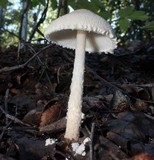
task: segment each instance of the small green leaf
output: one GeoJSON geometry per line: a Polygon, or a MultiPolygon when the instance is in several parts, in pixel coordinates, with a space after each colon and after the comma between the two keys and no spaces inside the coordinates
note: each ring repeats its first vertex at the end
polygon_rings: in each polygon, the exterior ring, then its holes
{"type": "Polygon", "coordinates": [[[39,4],[39,0],[32,0],[31,3],[31,7],[35,7],[39,4]]]}
{"type": "Polygon", "coordinates": [[[46,5],[46,1],[44,0],[39,0],[39,1],[44,7],[46,5]]]}
{"type": "Polygon", "coordinates": [[[7,6],[7,2],[5,1],[0,1],[0,5],[2,8],[6,8],[7,6]]]}
{"type": "Polygon", "coordinates": [[[72,0],[68,0],[68,5],[71,6],[75,11],[77,8],[77,7],[76,3],[72,0]]]}
{"type": "Polygon", "coordinates": [[[112,17],[112,13],[105,11],[100,11],[98,14],[105,19],[106,19],[106,20],[111,18],[112,17]]]}
{"type": "Polygon", "coordinates": [[[122,19],[118,20],[118,21],[120,29],[124,32],[126,32],[130,25],[130,22],[126,19],[122,19]]]}
{"type": "Polygon", "coordinates": [[[99,9],[104,10],[105,10],[105,6],[104,5],[101,1],[97,0],[91,0],[92,3],[96,5],[99,9]]]}
{"type": "Polygon", "coordinates": [[[51,6],[53,10],[57,9],[57,0],[52,0],[51,5],[51,6]]]}
{"type": "Polygon", "coordinates": [[[154,31],[154,21],[150,21],[152,22],[147,22],[144,27],[141,28],[145,29],[149,30],[154,31]]]}
{"type": "Polygon", "coordinates": [[[99,5],[101,5],[97,3],[93,0],[90,1],[90,2],[87,0],[82,1],[84,0],[79,0],[76,2],[71,1],[73,0],[68,0],[68,5],[71,6],[74,10],[79,9],[84,9],[82,8],[87,9],[93,11],[95,13],[99,12],[97,11],[100,10],[99,5]]]}
{"type": "Polygon", "coordinates": [[[72,7],[74,10],[79,9],[84,9],[82,8],[90,10],[99,15],[105,19],[107,19],[111,18],[112,14],[113,13],[110,13],[106,11],[105,11],[103,3],[97,0],[91,0],[90,2],[87,0],[82,1],[84,0],[78,0],[77,2],[71,1],[73,0],[68,0],[68,5],[72,7]]]}
{"type": "Polygon", "coordinates": [[[139,20],[144,21],[148,19],[149,18],[145,13],[144,11],[136,11],[132,12],[132,14],[126,17],[132,20],[139,20]]]}
{"type": "Polygon", "coordinates": [[[120,9],[119,12],[119,16],[122,18],[124,18],[132,14],[133,10],[134,10],[133,7],[126,7],[128,8],[120,9]]]}
{"type": "Polygon", "coordinates": [[[32,7],[36,7],[38,4],[42,4],[44,7],[46,3],[45,0],[33,0],[31,1],[32,7]]]}
{"type": "Polygon", "coordinates": [[[99,8],[95,3],[96,2],[91,1],[93,2],[90,2],[87,0],[82,1],[84,0],[78,0],[76,4],[77,5],[77,9],[84,9],[82,8],[90,10],[96,13],[98,13],[96,12],[100,9],[99,8]]]}

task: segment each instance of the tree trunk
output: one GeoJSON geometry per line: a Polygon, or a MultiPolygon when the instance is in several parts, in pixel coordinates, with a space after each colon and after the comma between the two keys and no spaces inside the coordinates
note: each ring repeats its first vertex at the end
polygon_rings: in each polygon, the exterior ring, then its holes
{"type": "Polygon", "coordinates": [[[4,10],[2,6],[0,6],[0,31],[3,27],[4,23],[4,10]]]}
{"type": "MultiPolygon", "coordinates": [[[[21,36],[22,40],[26,41],[27,37],[27,31],[28,17],[28,10],[23,14],[22,25],[21,32],[21,36]]],[[[27,1],[24,1],[23,4],[23,9],[25,10],[28,4],[27,5],[27,1]]]]}

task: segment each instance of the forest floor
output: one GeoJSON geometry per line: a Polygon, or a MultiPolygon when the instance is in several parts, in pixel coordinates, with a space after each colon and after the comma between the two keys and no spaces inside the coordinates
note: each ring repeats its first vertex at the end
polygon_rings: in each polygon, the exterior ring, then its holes
{"type": "Polygon", "coordinates": [[[107,54],[86,54],[85,79],[84,83],[83,106],[82,110],[85,115],[81,128],[81,133],[78,145],[82,145],[84,140],[88,137],[92,140],[83,145],[85,150],[81,156],[75,152],[66,152],[63,143],[63,138],[65,130],[67,105],[70,89],[74,57],[74,51],[65,49],[54,45],[47,46],[43,45],[34,45],[28,44],[19,54],[17,48],[13,46],[4,51],[0,51],[0,144],[0,159],[7,160],[62,160],[64,159],[81,160],[154,160],[154,45],[135,42],[126,47],[118,47],[115,51],[115,55],[107,54]]]}

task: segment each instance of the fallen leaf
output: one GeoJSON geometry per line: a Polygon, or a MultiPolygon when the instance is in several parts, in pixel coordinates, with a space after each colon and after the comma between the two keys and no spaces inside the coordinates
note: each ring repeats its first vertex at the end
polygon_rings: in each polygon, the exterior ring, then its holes
{"type": "Polygon", "coordinates": [[[131,104],[130,100],[128,96],[123,94],[120,90],[116,90],[113,96],[112,105],[113,105],[113,109],[115,109],[117,111],[125,111],[130,109],[131,104]]]}
{"type": "Polygon", "coordinates": [[[47,104],[49,105],[47,105],[42,113],[41,118],[40,127],[44,126],[57,120],[63,115],[63,111],[61,105],[58,101],[54,101],[53,103],[53,99],[52,101],[49,101],[51,102],[47,104]]]}
{"type": "Polygon", "coordinates": [[[154,160],[154,156],[152,156],[147,153],[143,153],[136,155],[130,159],[128,160],[154,160]]]}
{"type": "Polygon", "coordinates": [[[41,117],[43,109],[44,108],[38,107],[34,108],[36,109],[31,110],[24,116],[23,121],[23,122],[33,125],[39,126],[39,125],[41,121],[41,117]]]}

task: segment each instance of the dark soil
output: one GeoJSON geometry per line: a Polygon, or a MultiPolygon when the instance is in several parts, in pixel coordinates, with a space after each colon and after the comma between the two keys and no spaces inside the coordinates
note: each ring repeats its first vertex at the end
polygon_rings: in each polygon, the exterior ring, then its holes
{"type": "Polygon", "coordinates": [[[81,133],[79,143],[81,144],[86,137],[90,137],[92,141],[85,145],[85,156],[78,155],[71,151],[66,150],[64,143],[64,136],[66,120],[65,117],[67,109],[67,103],[69,95],[69,90],[71,81],[74,57],[74,51],[65,49],[58,46],[52,45],[44,50],[45,45],[33,45],[29,44],[18,53],[16,47],[11,47],[4,51],[0,51],[0,111],[0,159],[7,160],[61,160],[65,159],[88,160],[150,160],[154,159],[154,44],[144,44],[140,43],[138,46],[130,45],[126,47],[118,47],[115,51],[115,55],[107,54],[86,54],[85,80],[84,84],[83,107],[83,112],[85,115],[81,128],[81,133]],[[23,67],[18,66],[24,63],[30,58],[40,50],[40,54],[23,67]],[[55,143],[46,146],[45,143],[48,138],[52,138],[57,139],[55,143]],[[10,68],[16,65],[16,69],[10,68]]]}

